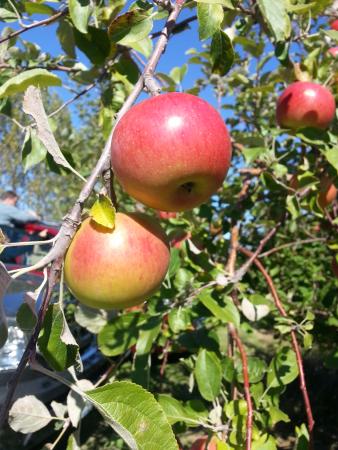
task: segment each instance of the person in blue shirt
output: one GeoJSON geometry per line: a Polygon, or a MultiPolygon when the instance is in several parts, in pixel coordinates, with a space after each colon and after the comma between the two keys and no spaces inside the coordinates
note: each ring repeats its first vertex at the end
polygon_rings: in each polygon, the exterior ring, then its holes
{"type": "MultiPolygon", "coordinates": [[[[25,223],[38,221],[40,218],[34,211],[22,211],[16,206],[19,199],[18,195],[13,191],[6,191],[0,195],[0,228],[6,238],[10,242],[16,242],[20,240],[20,232],[17,227],[24,225],[25,223]]],[[[0,255],[1,260],[7,262],[12,260],[23,252],[22,248],[18,247],[12,247],[4,250],[0,255]]]]}

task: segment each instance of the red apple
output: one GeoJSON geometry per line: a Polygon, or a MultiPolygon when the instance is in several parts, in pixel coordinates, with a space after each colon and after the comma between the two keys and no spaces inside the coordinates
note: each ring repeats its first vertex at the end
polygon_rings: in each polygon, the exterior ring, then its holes
{"type": "Polygon", "coordinates": [[[180,249],[184,241],[191,238],[191,233],[190,231],[180,230],[176,230],[170,237],[170,243],[171,247],[177,248],[180,249]]]}
{"type": "Polygon", "coordinates": [[[305,127],[312,127],[322,129],[327,128],[333,119],[335,114],[335,99],[328,89],[322,85],[311,82],[300,81],[290,84],[284,91],[279,98],[277,104],[277,121],[279,125],[286,128],[297,129],[305,127]]]}
{"type": "Polygon", "coordinates": [[[336,278],[338,278],[338,263],[335,255],[332,260],[332,271],[336,278]]]}
{"type": "Polygon", "coordinates": [[[330,23],[331,29],[338,31],[338,19],[334,20],[334,21],[330,23]]]}
{"type": "Polygon", "coordinates": [[[205,101],[193,95],[182,93],[166,93],[146,100],[132,107],[121,119],[117,125],[112,138],[111,153],[112,167],[116,176],[128,194],[148,206],[163,211],[182,211],[190,209],[206,201],[222,184],[230,164],[231,152],[231,141],[223,119],[215,109],[205,101]]]}
{"type": "Polygon", "coordinates": [[[208,440],[208,436],[204,436],[204,437],[197,439],[193,444],[190,450],[217,450],[217,443],[215,439],[213,437],[211,440],[209,444],[207,445],[208,440]]]}
{"type": "Polygon", "coordinates": [[[321,208],[324,209],[332,203],[335,199],[337,195],[337,189],[330,178],[326,176],[321,179],[320,184],[320,191],[318,195],[318,203],[321,208]]]}
{"type": "Polygon", "coordinates": [[[159,218],[164,219],[176,218],[177,217],[177,213],[175,212],[159,211],[156,212],[156,213],[159,218]]]}
{"type": "Polygon", "coordinates": [[[335,58],[338,56],[338,47],[333,47],[329,49],[328,52],[331,55],[335,58]]]}
{"type": "Polygon", "coordinates": [[[167,272],[170,256],[170,252],[166,236],[159,224],[152,218],[140,213],[133,213],[127,214],[117,213],[115,223],[115,230],[110,230],[101,226],[89,218],[84,221],[75,235],[66,255],[65,262],[65,280],[70,290],[80,302],[90,307],[107,309],[130,307],[142,303],[154,293],[160,286],[167,272]]]}

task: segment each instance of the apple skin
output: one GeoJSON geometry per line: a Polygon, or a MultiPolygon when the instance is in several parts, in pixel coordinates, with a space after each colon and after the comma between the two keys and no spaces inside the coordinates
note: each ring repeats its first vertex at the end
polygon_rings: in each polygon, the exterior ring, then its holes
{"type": "Polygon", "coordinates": [[[176,212],[158,211],[157,210],[156,214],[160,219],[164,219],[177,218],[177,214],[176,212]]]}
{"type": "Polygon", "coordinates": [[[166,235],[156,220],[141,213],[117,213],[115,220],[115,230],[110,230],[99,225],[89,218],[84,221],[75,235],[67,252],[65,260],[65,281],[73,295],[82,303],[90,307],[107,309],[118,308],[125,308],[140,304],[152,295],[160,286],[166,274],[169,265],[170,251],[166,235]]]}
{"type": "Polygon", "coordinates": [[[337,47],[333,47],[328,50],[328,53],[334,57],[334,58],[338,57],[338,45],[337,47]]]}
{"type": "Polygon", "coordinates": [[[208,437],[209,436],[205,436],[196,440],[193,444],[190,450],[217,450],[217,442],[215,441],[213,437],[207,447],[208,437]]]}
{"type": "Polygon", "coordinates": [[[188,210],[206,201],[222,184],[230,164],[231,154],[231,143],[229,134],[222,118],[218,112],[204,100],[189,94],[172,92],[150,98],[134,106],[121,118],[116,127],[112,138],[111,151],[112,168],[117,178],[127,193],[147,206],[163,211],[181,211],[188,210]]]}
{"type": "Polygon", "coordinates": [[[280,126],[286,128],[297,129],[307,127],[312,127],[321,129],[325,129],[329,126],[335,115],[335,111],[336,107],[334,98],[330,91],[325,87],[317,83],[302,81],[298,81],[290,85],[286,88],[278,99],[276,115],[277,121],[280,126]]]}
{"type": "Polygon", "coordinates": [[[324,209],[328,206],[334,201],[337,196],[337,189],[330,178],[328,177],[323,177],[320,182],[320,191],[318,195],[318,203],[321,208],[324,209]]]}
{"type": "Polygon", "coordinates": [[[332,22],[330,24],[331,29],[338,31],[338,19],[337,19],[332,22]]]}

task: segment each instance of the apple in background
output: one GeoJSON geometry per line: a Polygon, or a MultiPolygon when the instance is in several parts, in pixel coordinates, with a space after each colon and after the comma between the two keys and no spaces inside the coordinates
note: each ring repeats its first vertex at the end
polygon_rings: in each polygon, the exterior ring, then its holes
{"type": "Polygon", "coordinates": [[[320,191],[318,195],[318,203],[321,208],[324,209],[328,206],[334,201],[337,196],[337,189],[330,178],[327,176],[325,176],[321,179],[320,184],[320,191]]]}
{"type": "Polygon", "coordinates": [[[75,235],[67,252],[65,260],[65,280],[70,290],[80,302],[90,307],[108,309],[130,307],[141,303],[148,299],[160,286],[166,274],[169,265],[170,253],[166,235],[156,220],[141,213],[117,213],[115,220],[115,229],[111,230],[101,226],[89,218],[84,221],[75,235]]]}
{"type": "Polygon", "coordinates": [[[170,243],[171,247],[176,248],[181,248],[183,242],[191,238],[191,233],[190,231],[180,230],[176,230],[171,234],[170,239],[170,243]]]}
{"type": "Polygon", "coordinates": [[[338,19],[337,19],[332,22],[330,24],[331,29],[338,31],[338,19]]]}
{"type": "Polygon", "coordinates": [[[215,439],[213,437],[207,446],[208,440],[208,436],[206,436],[196,440],[193,444],[190,450],[217,450],[217,443],[215,439]]]}
{"type": "Polygon", "coordinates": [[[332,260],[332,271],[336,278],[338,278],[338,263],[335,256],[334,256],[332,260]]]}
{"type": "Polygon", "coordinates": [[[158,211],[156,212],[157,216],[161,219],[164,219],[177,218],[177,214],[176,212],[158,211]]]}
{"type": "Polygon", "coordinates": [[[277,106],[276,116],[278,124],[282,127],[296,129],[307,127],[312,127],[321,129],[325,129],[329,126],[335,115],[335,111],[336,107],[334,98],[330,91],[325,87],[319,84],[311,82],[299,81],[288,86],[278,99],[277,106]]]}
{"type": "Polygon", "coordinates": [[[231,143],[229,134],[222,118],[218,112],[204,100],[189,94],[172,92],[150,98],[132,107],[119,121],[113,134],[111,146],[111,161],[113,170],[125,191],[134,198],[148,206],[163,211],[181,211],[188,210],[206,201],[222,184],[230,164],[231,154],[231,143]]]}
{"type": "Polygon", "coordinates": [[[333,47],[329,49],[328,52],[331,55],[335,58],[338,56],[338,47],[333,47]]]}

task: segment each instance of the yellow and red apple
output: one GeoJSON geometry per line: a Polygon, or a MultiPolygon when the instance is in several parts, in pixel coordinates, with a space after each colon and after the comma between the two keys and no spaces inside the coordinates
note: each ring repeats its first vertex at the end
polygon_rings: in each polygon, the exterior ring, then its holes
{"type": "Polygon", "coordinates": [[[86,219],[76,233],[67,252],[65,260],[65,280],[70,290],[80,302],[90,307],[107,309],[118,308],[125,308],[140,304],[149,298],[160,286],[166,274],[169,265],[170,253],[166,235],[156,220],[143,214],[137,213],[116,213],[115,228],[111,230],[100,225],[90,218],[86,219]]]}

